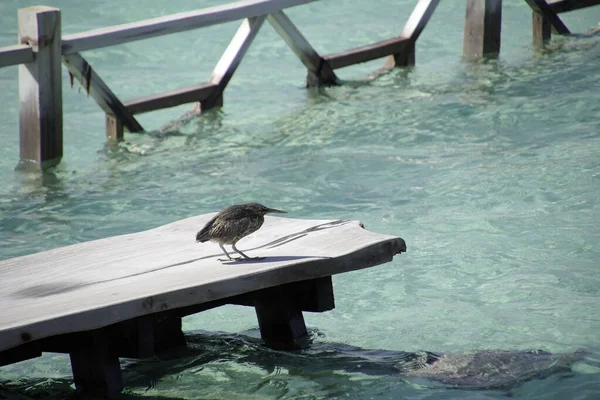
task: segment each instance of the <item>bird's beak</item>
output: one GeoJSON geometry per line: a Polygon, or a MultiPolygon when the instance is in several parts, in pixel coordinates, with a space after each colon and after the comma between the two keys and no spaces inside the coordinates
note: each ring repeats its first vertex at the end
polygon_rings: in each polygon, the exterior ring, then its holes
{"type": "Polygon", "coordinates": [[[268,213],[286,213],[288,212],[280,210],[269,208],[267,212],[268,213]]]}

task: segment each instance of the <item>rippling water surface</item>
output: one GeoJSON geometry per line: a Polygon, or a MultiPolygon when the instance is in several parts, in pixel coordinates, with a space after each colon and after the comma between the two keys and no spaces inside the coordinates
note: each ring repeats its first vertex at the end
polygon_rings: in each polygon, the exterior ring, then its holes
{"type": "MultiPolygon", "coordinates": [[[[257,340],[254,310],[230,306],[185,318],[183,327],[190,333],[190,348],[162,361],[124,362],[127,391],[122,398],[173,399],[398,399],[490,399],[512,397],[526,399],[600,399],[600,213],[598,202],[600,195],[600,35],[582,35],[554,39],[542,53],[530,47],[530,12],[525,2],[504,2],[503,50],[499,60],[470,64],[460,60],[464,4],[443,1],[417,45],[417,67],[409,71],[395,71],[370,82],[362,79],[382,65],[376,61],[340,72],[347,85],[319,90],[305,90],[303,67],[266,24],[226,91],[224,108],[166,130],[160,129],[189,110],[189,105],[141,116],[147,134],[126,134],[126,141],[115,147],[105,145],[103,116],[93,101],[64,77],[65,157],[58,167],[42,176],[14,171],[18,158],[17,67],[0,69],[0,122],[0,260],[74,243],[143,230],[190,216],[215,211],[233,203],[256,201],[288,211],[291,218],[360,219],[372,231],[399,235],[407,241],[409,251],[385,265],[334,277],[336,309],[328,313],[305,315],[317,349],[336,349],[346,345],[379,350],[369,371],[324,361],[322,354],[303,353],[287,354],[264,349],[257,340]],[[402,377],[385,368],[385,350],[460,353],[489,349],[520,350],[533,348],[560,354],[583,348],[591,352],[568,371],[498,389],[464,390],[421,379],[402,377]]],[[[83,53],[123,100],[204,81],[237,26],[226,25],[83,53]]],[[[415,1],[374,2],[365,10],[364,2],[327,0],[290,10],[289,14],[318,50],[325,54],[397,35],[415,1]]],[[[214,1],[141,2],[89,1],[45,1],[63,10],[63,32],[69,33],[218,4],[214,1]]],[[[0,399],[63,398],[73,392],[68,357],[48,354],[42,358],[0,368],[0,399]]],[[[16,9],[28,4],[13,0],[0,3],[0,45],[12,45],[16,36],[16,9]]],[[[581,33],[600,21],[600,7],[563,16],[569,28],[581,33]]]]}

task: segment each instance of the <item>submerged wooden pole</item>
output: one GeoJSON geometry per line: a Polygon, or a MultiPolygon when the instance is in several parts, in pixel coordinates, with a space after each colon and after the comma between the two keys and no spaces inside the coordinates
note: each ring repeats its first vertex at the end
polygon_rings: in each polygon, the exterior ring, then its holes
{"type": "Polygon", "coordinates": [[[534,46],[540,46],[545,42],[551,39],[552,32],[563,35],[571,33],[563,22],[545,0],[526,0],[526,1],[533,11],[532,23],[533,23],[532,29],[534,46]]]}
{"type": "Polygon", "coordinates": [[[500,52],[501,40],[502,0],[467,0],[466,15],[463,45],[463,56],[469,59],[478,58],[487,55],[496,55],[500,52]]]}
{"type": "Polygon", "coordinates": [[[549,20],[545,18],[543,14],[534,10],[532,13],[532,29],[533,39],[534,45],[538,47],[547,41],[551,39],[551,32],[552,26],[549,20]]]}
{"type": "Polygon", "coordinates": [[[56,165],[61,160],[63,153],[63,125],[62,102],[61,61],[61,18],[60,9],[42,6],[34,6],[18,10],[18,27],[20,44],[30,44],[35,54],[34,62],[19,65],[19,101],[20,159],[22,164],[32,164],[42,168],[56,165]]]}

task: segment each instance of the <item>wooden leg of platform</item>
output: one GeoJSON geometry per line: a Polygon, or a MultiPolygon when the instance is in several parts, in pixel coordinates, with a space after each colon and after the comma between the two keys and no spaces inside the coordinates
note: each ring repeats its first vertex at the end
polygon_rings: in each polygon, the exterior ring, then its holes
{"type": "Polygon", "coordinates": [[[70,356],[75,386],[79,390],[86,395],[101,397],[120,392],[123,388],[123,381],[120,368],[119,359],[110,349],[109,342],[110,338],[94,334],[92,340],[74,349],[70,352],[70,356]]]}
{"type": "Polygon", "coordinates": [[[291,350],[301,348],[307,337],[307,331],[302,312],[299,307],[288,302],[280,288],[273,288],[255,299],[254,303],[262,338],[268,347],[280,350],[291,350]]]}
{"type": "Polygon", "coordinates": [[[155,323],[154,338],[154,348],[157,353],[186,345],[186,341],[182,329],[182,319],[177,317],[165,317],[167,318],[162,318],[155,323]]]}

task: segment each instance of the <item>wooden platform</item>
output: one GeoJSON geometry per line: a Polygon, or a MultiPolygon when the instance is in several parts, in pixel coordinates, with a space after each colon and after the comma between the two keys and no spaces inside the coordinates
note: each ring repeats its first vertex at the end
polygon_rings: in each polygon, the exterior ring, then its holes
{"type": "Polygon", "coordinates": [[[279,348],[295,348],[306,333],[302,311],[322,312],[334,308],[331,275],[368,267],[390,261],[394,255],[407,250],[402,238],[366,231],[359,221],[300,220],[267,216],[263,228],[238,242],[238,247],[251,257],[260,256],[266,259],[241,262],[220,262],[222,255],[218,245],[211,243],[197,244],[194,235],[214,214],[207,214],[179,221],[147,231],[82,243],[0,262],[0,366],[38,356],[44,351],[70,353],[76,386],[97,394],[107,394],[121,389],[118,357],[148,358],[161,349],[184,344],[180,317],[225,304],[255,306],[262,336],[268,346],[279,348]]]}

